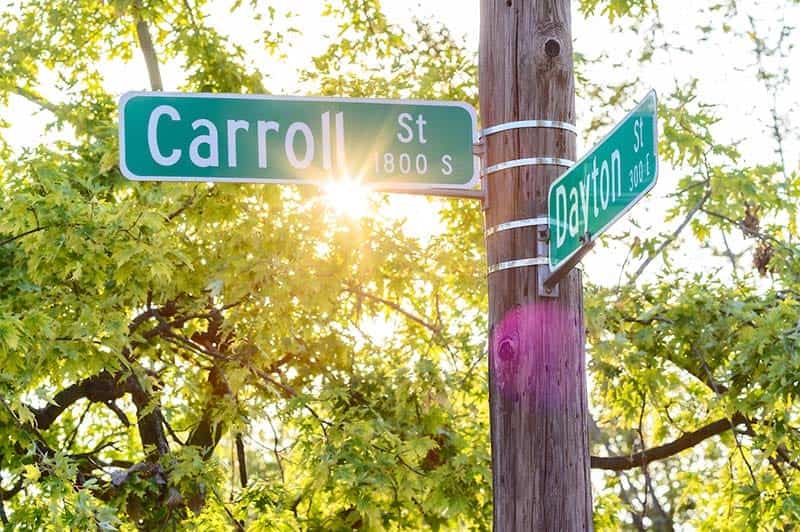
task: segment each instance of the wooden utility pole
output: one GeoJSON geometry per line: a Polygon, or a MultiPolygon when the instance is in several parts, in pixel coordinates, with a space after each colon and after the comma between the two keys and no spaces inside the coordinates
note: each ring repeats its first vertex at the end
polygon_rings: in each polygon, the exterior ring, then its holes
{"type": "Polygon", "coordinates": [[[537,285],[548,272],[546,265],[520,265],[511,261],[546,257],[547,249],[542,240],[546,225],[532,225],[547,217],[548,184],[565,171],[563,159],[575,160],[575,134],[566,124],[575,124],[570,0],[481,0],[480,71],[480,109],[483,128],[524,120],[556,121],[543,127],[526,126],[486,135],[485,158],[490,173],[485,179],[489,301],[489,370],[495,531],[567,531],[592,529],[592,515],[589,466],[582,288],[580,272],[574,270],[558,285],[558,297],[543,297],[544,290],[537,285]],[[494,165],[522,159],[517,167],[503,170],[494,165]],[[557,164],[547,164],[543,157],[553,158],[557,164]]]}

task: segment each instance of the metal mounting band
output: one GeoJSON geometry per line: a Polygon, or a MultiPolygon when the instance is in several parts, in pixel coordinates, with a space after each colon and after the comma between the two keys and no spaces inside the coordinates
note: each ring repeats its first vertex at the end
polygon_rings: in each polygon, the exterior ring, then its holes
{"type": "Polygon", "coordinates": [[[545,120],[523,120],[504,123],[489,127],[482,130],[482,135],[485,136],[504,131],[523,128],[541,128],[560,129],[565,130],[577,135],[577,127],[573,124],[559,121],[545,120]]]}
{"type": "Polygon", "coordinates": [[[495,226],[491,227],[486,230],[486,236],[489,236],[498,232],[524,227],[539,226],[545,226],[549,225],[549,219],[546,217],[539,217],[535,218],[525,219],[511,221],[499,224],[495,226]]]}
{"type": "Polygon", "coordinates": [[[490,166],[486,169],[486,175],[499,171],[511,168],[526,166],[541,165],[550,165],[561,166],[569,168],[575,163],[575,161],[567,159],[552,157],[533,157],[531,158],[525,158],[508,161],[490,166]]]}
{"type": "Polygon", "coordinates": [[[548,265],[549,261],[548,257],[536,257],[534,258],[520,259],[502,262],[497,264],[491,265],[488,269],[488,275],[499,271],[530,266],[548,265]]]}

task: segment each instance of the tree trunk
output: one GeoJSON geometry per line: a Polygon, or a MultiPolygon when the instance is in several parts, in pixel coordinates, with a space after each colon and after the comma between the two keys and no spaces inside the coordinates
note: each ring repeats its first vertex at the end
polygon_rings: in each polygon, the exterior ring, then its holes
{"type": "MultiPolygon", "coordinates": [[[[560,283],[558,298],[542,298],[537,293],[537,270],[544,276],[547,267],[528,266],[498,271],[489,275],[489,370],[495,531],[557,531],[588,530],[592,528],[582,290],[580,272],[573,271],[560,283]]],[[[481,0],[480,87],[481,116],[483,128],[513,121],[538,119],[575,123],[570,0],[481,0]]],[[[565,167],[537,165],[495,172],[486,178],[486,228],[505,222],[547,216],[548,185],[564,171],[565,167]]],[[[495,134],[487,137],[487,165],[528,157],[557,157],[575,160],[575,134],[561,129],[525,128],[495,134]]],[[[537,227],[523,227],[486,235],[489,265],[537,256],[537,227]]]]}

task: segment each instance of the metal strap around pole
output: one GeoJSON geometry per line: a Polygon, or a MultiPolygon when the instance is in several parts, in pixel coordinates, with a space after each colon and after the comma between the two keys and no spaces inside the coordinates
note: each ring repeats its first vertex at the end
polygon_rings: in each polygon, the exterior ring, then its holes
{"type": "Polygon", "coordinates": [[[577,135],[577,127],[573,124],[558,121],[546,120],[523,120],[504,123],[489,127],[482,130],[483,137],[499,132],[523,128],[545,128],[565,130],[577,135]]]}
{"type": "Polygon", "coordinates": [[[546,217],[539,217],[535,218],[516,220],[502,223],[492,227],[489,227],[486,231],[486,237],[499,232],[523,227],[542,226],[547,226],[550,220],[546,217]]]}
{"type": "Polygon", "coordinates": [[[548,257],[536,257],[534,258],[520,259],[502,262],[492,265],[488,269],[488,274],[491,274],[500,271],[511,269],[531,266],[548,265],[549,261],[548,257]]]}
{"type": "Polygon", "coordinates": [[[525,158],[508,161],[489,166],[486,170],[486,175],[506,169],[526,166],[543,165],[549,165],[562,166],[568,168],[574,165],[575,161],[556,157],[533,157],[531,158],[525,158]]]}

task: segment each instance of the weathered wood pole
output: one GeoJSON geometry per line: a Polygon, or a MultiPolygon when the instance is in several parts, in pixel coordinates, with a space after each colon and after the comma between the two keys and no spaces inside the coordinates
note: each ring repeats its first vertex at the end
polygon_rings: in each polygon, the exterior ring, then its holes
{"type": "MultiPolygon", "coordinates": [[[[502,270],[489,274],[489,371],[495,532],[591,530],[592,512],[590,487],[582,287],[580,273],[575,270],[560,283],[558,298],[540,297],[537,292],[537,268],[542,276],[546,270],[535,265],[502,270]]],[[[570,0],[481,0],[480,71],[480,109],[483,128],[517,120],[552,120],[575,124],[570,0]]],[[[558,166],[536,165],[495,172],[486,177],[486,228],[506,222],[547,216],[548,185],[566,169],[558,166]]],[[[561,129],[525,128],[495,134],[486,138],[486,165],[530,157],[556,157],[575,160],[575,133],[561,129]]],[[[541,256],[536,227],[524,227],[487,234],[488,264],[541,256]]]]}

